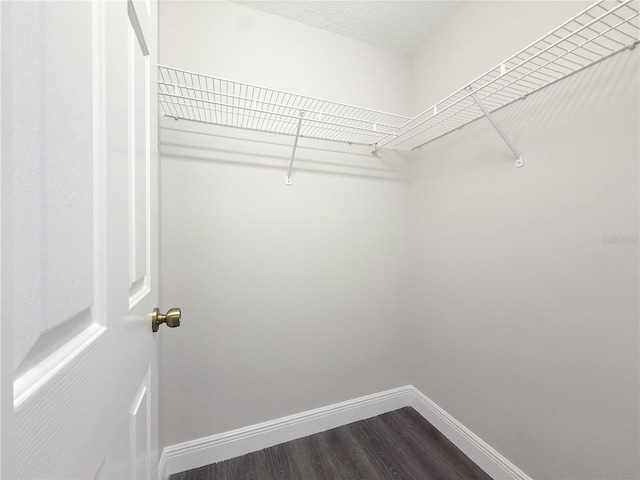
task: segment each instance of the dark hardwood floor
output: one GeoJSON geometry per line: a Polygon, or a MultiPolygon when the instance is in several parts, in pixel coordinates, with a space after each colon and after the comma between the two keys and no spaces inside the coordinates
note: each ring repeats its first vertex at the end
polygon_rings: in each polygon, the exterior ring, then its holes
{"type": "Polygon", "coordinates": [[[490,480],[492,479],[410,406],[392,412],[282,444],[242,456],[173,475],[169,480],[375,480],[400,479],[413,480],[468,480],[475,479],[490,480]]]}

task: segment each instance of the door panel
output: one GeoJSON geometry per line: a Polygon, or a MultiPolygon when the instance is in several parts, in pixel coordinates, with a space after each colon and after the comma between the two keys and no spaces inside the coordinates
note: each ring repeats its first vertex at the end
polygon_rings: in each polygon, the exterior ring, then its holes
{"type": "MultiPolygon", "coordinates": [[[[150,23],[148,21],[141,24],[134,3],[129,3],[128,61],[129,65],[129,169],[129,208],[130,232],[129,241],[130,305],[132,306],[149,292],[148,256],[149,252],[149,205],[148,188],[150,152],[150,138],[149,134],[150,104],[149,90],[150,84],[150,57],[142,25],[150,23]]],[[[148,16],[144,5],[141,15],[148,16]]],[[[139,2],[137,9],[141,7],[139,2]]]]}
{"type": "MultiPolygon", "coordinates": [[[[14,311],[19,312],[13,325],[13,362],[16,380],[15,397],[18,405],[26,394],[43,382],[46,375],[69,361],[79,337],[86,337],[93,321],[94,285],[93,249],[94,213],[92,207],[93,189],[92,132],[85,127],[92,125],[92,72],[80,69],[74,73],[74,81],[70,83],[68,74],[55,67],[55,59],[46,52],[64,51],[81,63],[92,63],[92,23],[78,25],[73,35],[66,34],[63,17],[71,12],[68,4],[55,8],[43,3],[30,3],[21,8],[13,8],[14,15],[22,28],[19,34],[23,41],[19,48],[21,55],[38,61],[21,64],[15,70],[13,81],[14,113],[13,124],[17,137],[13,143],[13,157],[21,160],[12,163],[12,201],[20,207],[14,210],[12,226],[13,232],[13,265],[14,311]],[[77,105],[62,123],[61,116],[68,105],[77,105]],[[46,29],[40,27],[41,18],[51,19],[46,29]],[[42,99],[48,99],[44,109],[42,99]]],[[[91,4],[84,4],[75,10],[80,17],[91,18],[91,4]]]]}
{"type": "Polygon", "coordinates": [[[150,462],[151,456],[150,452],[151,446],[151,430],[150,426],[151,422],[150,377],[150,371],[146,370],[141,383],[133,399],[130,409],[130,427],[129,436],[131,472],[133,479],[143,479],[150,478],[151,467],[150,462]]]}
{"type": "Polygon", "coordinates": [[[97,1],[88,2],[0,2],[2,81],[2,164],[1,168],[2,240],[2,313],[0,358],[2,367],[2,476],[8,478],[157,478],[157,340],[151,330],[150,312],[157,304],[157,168],[155,86],[157,2],[97,1]]]}

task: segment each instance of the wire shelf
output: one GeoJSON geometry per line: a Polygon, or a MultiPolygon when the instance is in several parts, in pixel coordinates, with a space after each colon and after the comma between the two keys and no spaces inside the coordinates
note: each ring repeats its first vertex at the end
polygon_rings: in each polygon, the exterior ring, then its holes
{"type": "Polygon", "coordinates": [[[159,102],[166,116],[178,119],[228,126],[251,130],[296,136],[300,117],[300,137],[339,141],[356,144],[373,145],[407,123],[411,118],[290,93],[224,79],[164,66],[159,66],[158,92],[159,102]]]}
{"type": "Polygon", "coordinates": [[[602,60],[640,43],[639,2],[635,0],[600,0],[560,26],[414,118],[402,116],[238,82],[159,65],[158,86],[159,103],[165,115],[172,118],[266,132],[311,138],[374,146],[375,151],[383,147],[407,150],[418,148],[485,115],[477,100],[491,113],[602,60]]]}
{"type": "Polygon", "coordinates": [[[483,116],[483,112],[473,98],[472,93],[492,112],[628,48],[632,48],[639,43],[639,2],[635,0],[602,0],[594,4],[546,35],[408,122],[394,133],[377,143],[376,148],[388,147],[406,150],[418,148],[483,116]]]}

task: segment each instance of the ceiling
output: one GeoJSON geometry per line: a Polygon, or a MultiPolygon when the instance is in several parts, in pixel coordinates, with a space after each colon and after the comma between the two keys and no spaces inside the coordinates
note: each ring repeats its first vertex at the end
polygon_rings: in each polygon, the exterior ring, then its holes
{"type": "Polygon", "coordinates": [[[305,0],[274,1],[270,0],[234,0],[236,3],[329,31],[364,42],[368,44],[402,54],[409,54],[416,50],[434,30],[444,18],[463,2],[459,1],[409,0],[328,0],[321,1],[305,0]]]}

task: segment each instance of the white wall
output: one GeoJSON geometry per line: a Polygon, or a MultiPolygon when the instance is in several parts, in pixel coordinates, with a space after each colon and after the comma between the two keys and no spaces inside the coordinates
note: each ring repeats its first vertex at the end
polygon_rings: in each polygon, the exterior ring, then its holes
{"type": "MultiPolygon", "coordinates": [[[[183,307],[183,324],[179,329],[163,331],[162,442],[164,446],[237,428],[407,384],[405,348],[407,314],[404,293],[407,263],[408,189],[401,162],[371,157],[367,148],[300,139],[291,187],[284,184],[293,138],[263,135],[167,120],[161,131],[162,169],[162,249],[163,305],[183,307]]],[[[161,2],[161,63],[246,81],[398,112],[404,108],[404,60],[348,39],[232,3],[208,2],[161,2]]]]}
{"type": "Polygon", "coordinates": [[[454,11],[410,58],[410,78],[412,99],[410,115],[416,115],[426,110],[530,44],[589,6],[593,2],[576,0],[564,1],[484,1],[472,0],[464,3],[454,11]]]}
{"type": "MultiPolygon", "coordinates": [[[[412,185],[411,243],[414,370],[411,377],[412,383],[535,479],[588,479],[639,478],[639,294],[638,218],[639,214],[639,50],[628,51],[496,113],[496,117],[526,158],[524,168],[515,169],[511,153],[485,119],[421,148],[417,154],[416,177],[412,185]],[[632,244],[606,244],[603,239],[614,236],[627,237],[632,244]]],[[[514,32],[500,29],[491,19],[501,19],[501,12],[514,8],[529,24],[554,15],[555,4],[477,3],[461,6],[439,33],[445,37],[481,37],[492,46],[519,41],[514,32]],[[457,19],[475,15],[476,25],[457,19]]],[[[424,61],[441,66],[468,45],[445,47],[436,36],[440,52],[431,51],[424,61]]],[[[454,71],[430,71],[423,67],[424,76],[413,79],[417,83],[436,85],[456,76],[454,71]]],[[[487,65],[500,61],[488,52],[487,65]]],[[[478,59],[464,52],[464,58],[478,59]]]]}
{"type": "Polygon", "coordinates": [[[162,37],[161,62],[175,67],[246,83],[257,83],[262,86],[404,115],[410,110],[409,83],[410,62],[408,57],[381,50],[358,41],[237,4],[224,1],[169,1],[161,1],[160,28],[162,37]]]}

